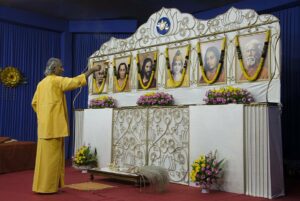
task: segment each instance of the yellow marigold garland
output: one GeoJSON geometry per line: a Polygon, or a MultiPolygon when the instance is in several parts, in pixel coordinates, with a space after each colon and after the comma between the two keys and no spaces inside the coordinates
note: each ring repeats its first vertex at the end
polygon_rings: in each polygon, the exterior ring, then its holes
{"type": "Polygon", "coordinates": [[[151,85],[154,77],[155,71],[152,70],[151,74],[150,79],[147,85],[144,85],[142,81],[142,79],[140,73],[138,75],[139,82],[141,87],[145,90],[149,88],[151,85]]]}
{"type": "Polygon", "coordinates": [[[116,69],[115,62],[113,62],[114,74],[114,78],[116,86],[116,88],[118,92],[122,92],[125,88],[128,80],[128,75],[130,70],[131,58],[130,56],[128,59],[127,70],[125,80],[122,85],[121,87],[117,81],[117,74],[116,69]]]}
{"type": "Polygon", "coordinates": [[[22,80],[22,76],[20,72],[17,68],[13,67],[7,67],[2,70],[1,69],[0,79],[5,86],[10,87],[15,87],[19,84],[20,84],[22,80]]]}
{"type": "Polygon", "coordinates": [[[103,78],[103,80],[100,87],[98,87],[98,86],[95,79],[93,77],[93,85],[95,86],[96,92],[95,90],[96,93],[101,94],[104,88],[106,80],[106,78],[103,78]]]}
{"type": "Polygon", "coordinates": [[[93,78],[93,84],[95,87],[96,91],[95,92],[99,94],[101,94],[105,86],[106,82],[107,73],[107,69],[105,67],[105,72],[103,80],[100,87],[99,88],[96,82],[96,80],[97,79],[93,78]]]}
{"type": "Polygon", "coordinates": [[[167,68],[168,77],[170,78],[172,85],[173,86],[176,88],[181,86],[185,77],[186,72],[187,70],[187,66],[189,58],[189,54],[190,46],[189,44],[187,47],[185,59],[183,70],[181,77],[182,78],[178,81],[176,83],[171,72],[169,58],[168,52],[168,48],[166,48],[166,52],[165,52],[167,68]]]}
{"type": "Polygon", "coordinates": [[[128,79],[128,74],[126,74],[125,80],[122,85],[121,87],[118,82],[116,75],[115,78],[116,87],[117,91],[121,92],[122,91],[125,89],[128,79]]]}
{"type": "Polygon", "coordinates": [[[157,55],[155,51],[154,56],[154,67],[155,65],[154,69],[153,67],[152,70],[151,74],[150,79],[147,85],[145,86],[142,80],[141,75],[139,63],[138,58],[138,54],[136,57],[136,61],[138,69],[138,78],[140,85],[144,90],[148,89],[151,85],[153,81],[154,76],[156,71],[156,61],[157,57],[156,55],[157,55]]]}
{"type": "Polygon", "coordinates": [[[266,33],[265,41],[264,44],[263,51],[261,56],[259,65],[255,73],[252,77],[248,75],[244,66],[242,55],[239,43],[239,38],[238,34],[235,38],[235,43],[236,49],[238,56],[239,63],[243,74],[245,78],[249,81],[255,81],[258,77],[263,67],[265,60],[265,58],[267,54],[268,46],[270,38],[270,31],[269,29],[266,33]]]}
{"type": "Polygon", "coordinates": [[[207,78],[203,64],[201,53],[201,51],[200,42],[198,42],[197,50],[199,62],[200,67],[202,74],[203,80],[208,84],[212,84],[216,81],[219,76],[221,70],[223,66],[225,54],[225,51],[226,39],[224,36],[222,44],[221,53],[217,70],[213,78],[210,80],[207,78]]]}

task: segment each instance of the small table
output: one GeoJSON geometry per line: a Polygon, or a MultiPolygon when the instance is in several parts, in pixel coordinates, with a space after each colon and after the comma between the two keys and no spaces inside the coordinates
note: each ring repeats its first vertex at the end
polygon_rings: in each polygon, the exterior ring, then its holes
{"type": "Polygon", "coordinates": [[[145,185],[147,182],[146,178],[141,176],[141,175],[133,173],[129,173],[117,171],[114,171],[108,168],[93,168],[88,170],[88,173],[90,173],[90,179],[92,180],[94,179],[94,175],[98,175],[102,176],[116,179],[126,181],[132,182],[136,185],[134,186],[140,186],[143,184],[145,185]]]}

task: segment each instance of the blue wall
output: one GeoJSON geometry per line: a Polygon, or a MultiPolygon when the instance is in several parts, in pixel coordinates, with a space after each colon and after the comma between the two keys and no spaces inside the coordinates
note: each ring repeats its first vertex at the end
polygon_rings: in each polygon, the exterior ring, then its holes
{"type": "MultiPolygon", "coordinates": [[[[111,37],[122,38],[126,38],[136,31],[137,27],[137,20],[114,20],[92,21],[67,21],[48,18],[47,17],[10,8],[0,7],[0,68],[10,65],[18,67],[28,79],[28,84],[13,89],[9,89],[0,84],[0,136],[8,136],[21,140],[36,140],[36,118],[30,106],[32,96],[35,90],[36,85],[43,77],[43,72],[46,61],[50,57],[61,57],[64,63],[65,71],[65,76],[74,76],[79,74],[86,66],[88,57],[95,51],[106,41],[111,37]]],[[[300,85],[299,73],[300,69],[296,67],[299,63],[299,39],[299,22],[300,16],[299,1],[293,0],[279,1],[281,0],[264,0],[262,4],[260,0],[246,0],[219,8],[203,12],[193,13],[194,16],[201,19],[208,19],[225,12],[231,7],[242,8],[250,8],[254,9],[259,13],[268,13],[273,14],[280,19],[282,35],[282,92],[283,114],[282,122],[283,126],[283,133],[284,157],[287,159],[300,159],[300,155],[298,146],[300,143],[300,135],[297,133],[300,128],[298,122],[300,112],[300,108],[297,103],[299,99],[300,93],[296,90],[300,85]]],[[[87,88],[85,87],[76,102],[75,108],[85,108],[87,103],[87,88]]],[[[78,90],[67,93],[70,120],[72,118],[71,102],[78,90]]],[[[71,155],[71,148],[72,137],[66,140],[67,147],[66,151],[69,158],[71,155]]]]}

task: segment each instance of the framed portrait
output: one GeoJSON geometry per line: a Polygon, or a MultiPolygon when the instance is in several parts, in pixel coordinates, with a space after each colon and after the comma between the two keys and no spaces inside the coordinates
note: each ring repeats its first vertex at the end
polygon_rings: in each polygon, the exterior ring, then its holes
{"type": "Polygon", "coordinates": [[[104,61],[97,61],[92,63],[93,66],[100,66],[100,70],[93,73],[92,80],[92,88],[91,90],[92,94],[100,94],[107,93],[108,91],[109,82],[108,75],[108,63],[104,61]]]}
{"type": "Polygon", "coordinates": [[[226,82],[226,74],[225,49],[225,38],[221,39],[204,42],[200,42],[200,50],[201,54],[197,56],[202,58],[198,58],[200,62],[199,63],[199,68],[198,73],[199,77],[198,82],[199,85],[218,84],[222,84],[226,82]],[[222,57],[222,48],[224,49],[223,53],[224,55],[222,57]],[[219,60],[222,59],[222,61],[219,60]]]}
{"type": "Polygon", "coordinates": [[[238,37],[238,41],[242,57],[242,61],[240,62],[239,60],[237,50],[236,53],[236,67],[235,72],[236,82],[249,82],[249,81],[242,71],[242,68],[244,68],[245,72],[248,77],[254,77],[258,72],[257,79],[251,81],[256,81],[269,80],[270,75],[269,64],[269,58],[268,54],[269,48],[265,50],[266,52],[266,56],[264,59],[264,63],[259,72],[259,69],[260,63],[264,49],[264,48],[266,37],[267,32],[261,32],[259,33],[244,35],[242,35],[238,37]]]}
{"type": "Polygon", "coordinates": [[[186,46],[177,47],[166,50],[168,55],[168,59],[166,61],[166,75],[165,73],[166,78],[166,82],[165,84],[166,88],[168,88],[189,87],[190,80],[189,73],[189,64],[190,62],[185,58],[188,57],[189,59],[190,46],[188,45],[184,45],[186,46]]]}
{"type": "Polygon", "coordinates": [[[138,84],[138,90],[142,90],[155,89],[157,88],[157,63],[157,51],[151,51],[153,52],[142,53],[137,55],[137,59],[138,77],[137,76],[138,84]]]}
{"type": "Polygon", "coordinates": [[[130,72],[131,60],[131,56],[126,56],[128,57],[124,57],[116,58],[114,60],[114,84],[113,91],[117,93],[120,92],[129,92],[130,90],[130,72]]]}

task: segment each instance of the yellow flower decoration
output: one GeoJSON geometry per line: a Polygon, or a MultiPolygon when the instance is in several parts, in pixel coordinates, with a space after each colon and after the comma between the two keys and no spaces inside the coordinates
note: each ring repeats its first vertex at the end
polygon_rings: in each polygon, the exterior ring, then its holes
{"type": "Polygon", "coordinates": [[[101,96],[97,98],[95,99],[97,100],[101,100],[99,101],[108,100],[108,96],[101,96]]]}
{"type": "Polygon", "coordinates": [[[7,67],[0,71],[0,79],[3,84],[8,87],[15,87],[19,84],[21,83],[22,77],[21,73],[20,72],[17,68],[13,67],[7,67]]]}
{"type": "Polygon", "coordinates": [[[97,166],[97,161],[96,150],[95,153],[92,153],[91,148],[87,146],[83,146],[77,150],[74,157],[73,156],[73,161],[76,166],[87,165],[93,166],[97,166]]]}
{"type": "Polygon", "coordinates": [[[155,92],[150,92],[148,93],[147,93],[143,96],[151,96],[155,94],[155,92]]]}
{"type": "Polygon", "coordinates": [[[97,79],[93,78],[93,86],[95,86],[95,90],[97,91],[94,91],[98,94],[101,94],[103,90],[106,83],[106,78],[104,78],[102,82],[100,87],[99,88],[96,82],[96,80],[97,79]]]}

